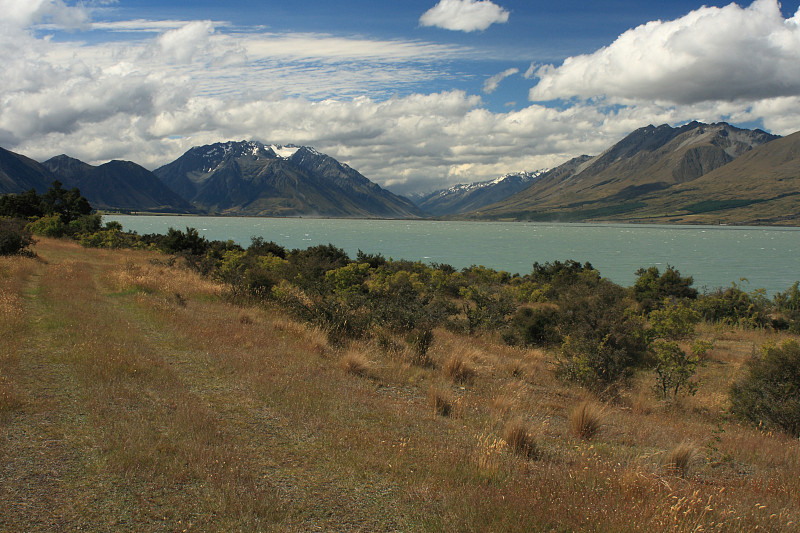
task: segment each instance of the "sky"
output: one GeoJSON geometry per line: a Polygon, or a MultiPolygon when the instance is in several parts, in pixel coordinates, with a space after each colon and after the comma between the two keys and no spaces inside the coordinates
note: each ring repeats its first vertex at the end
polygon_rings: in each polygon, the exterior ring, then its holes
{"type": "Polygon", "coordinates": [[[800,1],[755,0],[751,3],[629,0],[588,1],[486,0],[322,1],[220,0],[0,0],[0,146],[42,161],[63,153],[96,165],[114,159],[132,160],[151,170],[170,162],[192,147],[235,139],[311,146],[355,168],[371,180],[401,195],[496,178],[507,173],[551,168],[577,155],[596,155],[643,125],[722,121],[784,135],[800,130],[800,1]]]}

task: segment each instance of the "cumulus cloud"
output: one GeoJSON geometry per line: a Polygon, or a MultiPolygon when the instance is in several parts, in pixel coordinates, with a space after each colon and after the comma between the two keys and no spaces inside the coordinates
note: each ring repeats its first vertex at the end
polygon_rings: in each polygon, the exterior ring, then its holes
{"type": "Polygon", "coordinates": [[[68,6],[61,0],[0,0],[0,11],[3,21],[0,25],[4,25],[20,27],[26,27],[39,23],[50,23],[72,29],[86,27],[89,21],[89,15],[87,10],[83,5],[73,6],[68,6]]]}
{"type": "Polygon", "coordinates": [[[690,104],[707,101],[759,100],[800,94],[800,9],[791,19],[784,19],[777,0],[755,0],[748,8],[733,4],[723,7],[702,7],[676,20],[650,22],[625,32],[611,44],[591,54],[569,57],[559,66],[547,65],[536,68],[535,75],[540,80],[530,91],[529,98],[536,102],[556,99],[604,97],[608,102],[625,103],[642,100],[655,100],[680,104],[690,104]]]}
{"type": "Polygon", "coordinates": [[[520,69],[514,68],[510,68],[502,72],[492,76],[485,81],[483,87],[483,93],[489,94],[495,91],[498,87],[501,81],[508,77],[518,73],[520,69]]]}
{"type": "Polygon", "coordinates": [[[440,0],[435,6],[424,13],[419,20],[420,24],[424,26],[432,26],[450,30],[469,32],[486,29],[494,23],[506,23],[509,17],[509,12],[501,7],[488,0],[440,0]]]}

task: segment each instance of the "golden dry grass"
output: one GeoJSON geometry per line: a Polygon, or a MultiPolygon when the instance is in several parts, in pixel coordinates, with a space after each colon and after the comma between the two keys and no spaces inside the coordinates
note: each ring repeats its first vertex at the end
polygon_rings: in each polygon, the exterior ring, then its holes
{"type": "Polygon", "coordinates": [[[432,408],[434,413],[439,416],[448,417],[453,414],[454,402],[452,394],[447,390],[441,387],[431,386],[428,392],[428,402],[432,408]]]}
{"type": "Polygon", "coordinates": [[[569,421],[569,409],[585,401],[585,391],[554,378],[546,352],[505,347],[491,335],[469,338],[437,329],[430,351],[436,367],[411,366],[400,351],[387,350],[370,341],[355,342],[347,349],[370,360],[369,379],[358,379],[338,365],[347,355],[330,346],[323,331],[288,319],[280,310],[232,306],[220,298],[222,288],[179,266],[168,267],[156,253],[85,250],[70,243],[43,239],[36,250],[45,261],[0,259],[0,287],[8,313],[3,313],[0,370],[18,402],[0,418],[0,531],[102,530],[125,531],[642,531],[794,531],[800,520],[800,442],[738,423],[727,416],[726,388],[755,346],[772,335],[723,329],[713,332],[718,341],[702,371],[699,394],[668,406],[651,396],[652,374],[642,371],[618,402],[602,406],[603,429],[588,440],[574,438],[569,421]],[[684,477],[664,476],[665,457],[683,441],[692,442],[697,455],[684,477]],[[454,383],[444,369],[454,353],[475,372],[468,386],[454,383]],[[536,444],[538,461],[527,460],[525,441],[536,444]],[[451,416],[436,415],[441,398],[452,406],[451,416]]]}
{"type": "Polygon", "coordinates": [[[524,421],[521,417],[516,417],[506,424],[504,431],[504,439],[512,450],[524,457],[532,459],[538,458],[541,453],[539,447],[531,433],[530,427],[524,421]]]}
{"type": "Polygon", "coordinates": [[[700,454],[696,447],[691,442],[685,441],[673,447],[666,455],[664,461],[664,468],[667,473],[685,478],[688,476],[700,458],[700,454]]]}
{"type": "Polygon", "coordinates": [[[600,429],[604,424],[605,413],[602,408],[591,402],[587,401],[582,401],[570,410],[569,415],[569,421],[571,430],[574,435],[583,439],[590,439],[595,436],[600,429]]]}
{"type": "Polygon", "coordinates": [[[443,368],[444,374],[456,383],[465,384],[472,382],[476,375],[476,371],[471,364],[458,355],[452,355],[447,361],[443,368]]]}
{"type": "Polygon", "coordinates": [[[340,360],[341,367],[347,372],[359,376],[363,376],[367,375],[370,369],[370,363],[365,354],[359,350],[349,349],[340,360]]]}

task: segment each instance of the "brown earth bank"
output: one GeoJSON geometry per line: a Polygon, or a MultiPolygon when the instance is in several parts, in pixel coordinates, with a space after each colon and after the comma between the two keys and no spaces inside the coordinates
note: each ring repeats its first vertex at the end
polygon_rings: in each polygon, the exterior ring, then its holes
{"type": "Polygon", "coordinates": [[[700,370],[698,394],[667,403],[655,399],[652,371],[640,371],[616,401],[603,403],[580,387],[554,379],[549,352],[508,347],[492,334],[468,337],[436,329],[429,367],[413,366],[403,348],[365,340],[334,348],[321,331],[291,320],[277,309],[231,305],[224,296],[224,288],[151,252],[85,249],[72,242],[41,239],[35,247],[38,258],[0,257],[0,531],[754,531],[796,531],[800,522],[800,442],[787,436],[741,424],[728,415],[727,391],[747,359],[764,343],[789,338],[785,334],[703,325],[701,335],[715,342],[700,370]]]}

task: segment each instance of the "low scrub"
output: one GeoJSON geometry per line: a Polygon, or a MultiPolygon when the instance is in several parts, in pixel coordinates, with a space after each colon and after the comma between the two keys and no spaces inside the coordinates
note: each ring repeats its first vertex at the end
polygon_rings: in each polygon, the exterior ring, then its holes
{"type": "Polygon", "coordinates": [[[34,243],[31,233],[25,226],[25,221],[18,219],[4,218],[0,218],[0,256],[17,255],[29,255],[32,253],[29,249],[34,243]]]}

